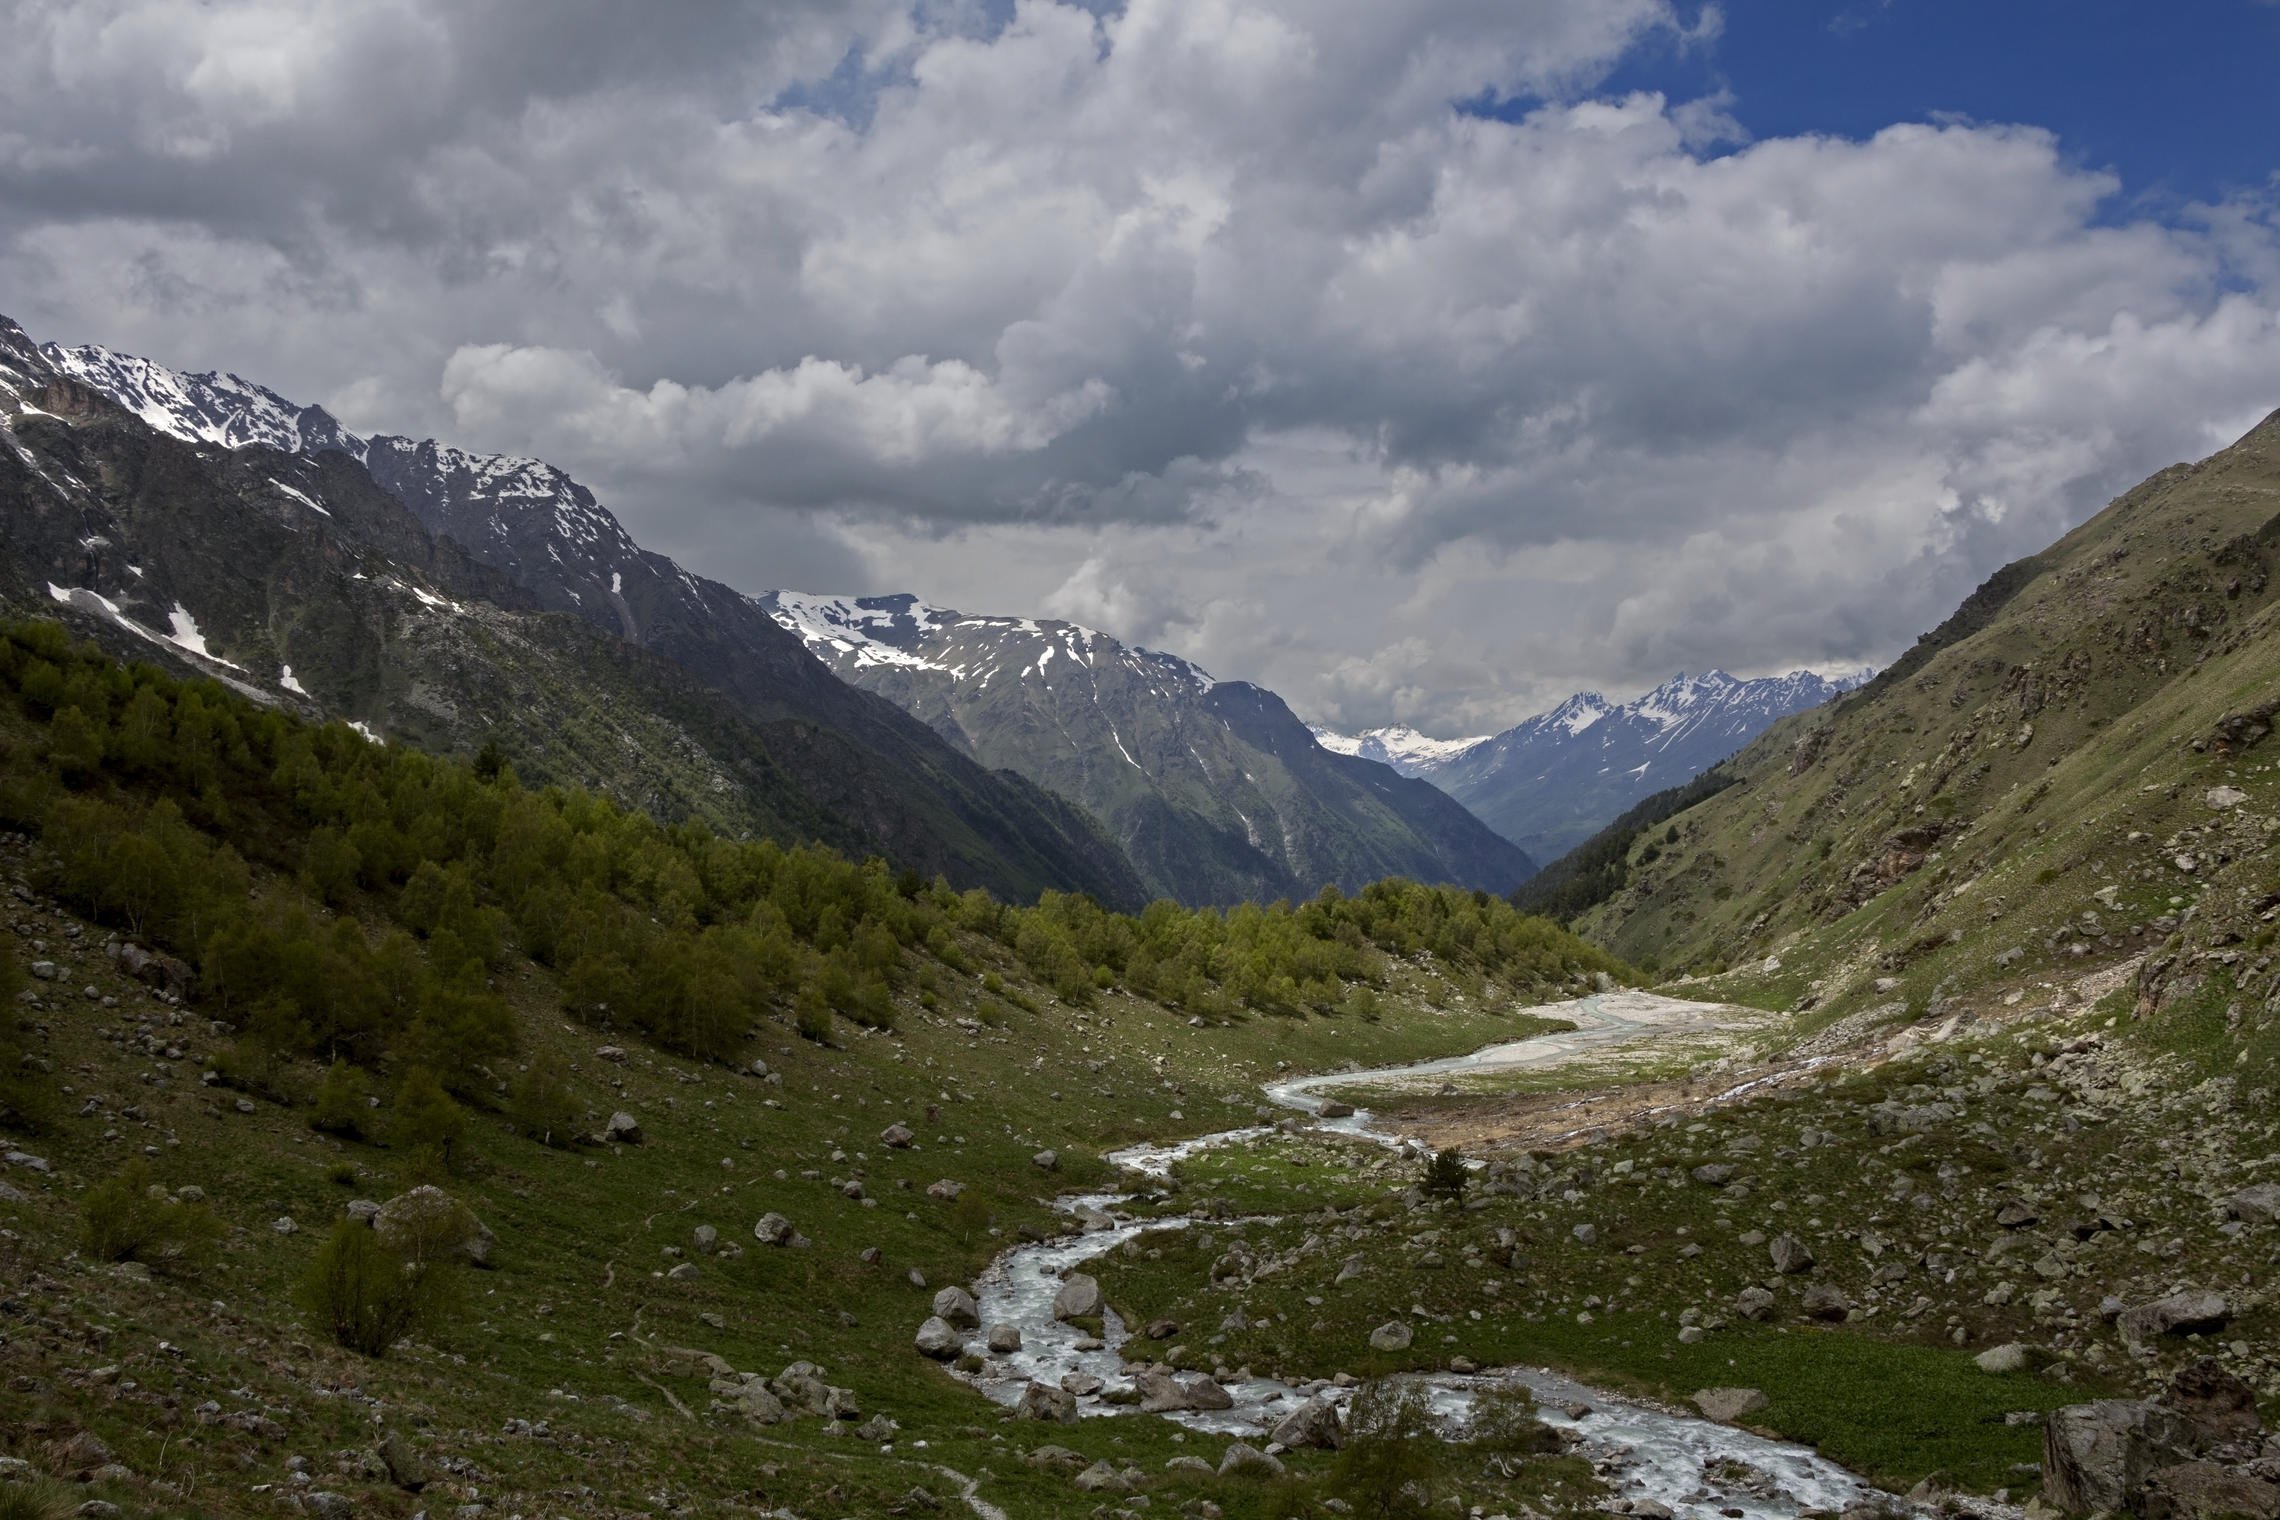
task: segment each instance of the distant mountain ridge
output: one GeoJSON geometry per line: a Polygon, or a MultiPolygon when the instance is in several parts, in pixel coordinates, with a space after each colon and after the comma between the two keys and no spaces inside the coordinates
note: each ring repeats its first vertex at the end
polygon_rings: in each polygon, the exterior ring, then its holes
{"type": "Polygon", "coordinates": [[[1010,768],[1084,805],[1103,820],[1153,890],[1185,902],[1214,904],[1312,895],[1327,883],[1352,889],[1389,874],[1506,892],[1533,872],[1534,862],[1443,793],[1371,761],[1326,751],[1276,694],[1246,682],[1219,681],[1189,661],[1071,623],[1030,617],[968,615],[903,595],[850,597],[776,591],[759,603],[844,679],[885,696],[988,765],[1010,768]]]}
{"type": "Polygon", "coordinates": [[[162,582],[198,640],[166,640],[170,652],[235,661],[258,692],[444,748],[481,741],[480,723],[519,733],[562,774],[672,816],[696,809],[726,826],[814,837],[1022,901],[1055,887],[1134,907],[1146,896],[1129,862],[1086,813],[1012,772],[992,773],[893,707],[840,681],[742,594],[641,548],[584,486],[541,460],[469,452],[430,440],[356,435],[327,413],[230,374],[188,374],[95,346],[38,345],[0,318],[0,419],[15,446],[6,462],[50,479],[103,548],[70,554],[40,520],[54,503],[28,486],[8,546],[27,593],[52,583],[114,627],[144,637],[174,614],[151,595],[162,582]],[[95,447],[105,474],[148,469],[179,520],[137,515],[41,460],[95,447]],[[532,621],[541,613],[564,613],[648,658],[532,621]],[[445,606],[474,612],[424,644],[404,618],[431,620],[445,606]],[[43,417],[66,423],[71,434],[50,439],[43,417]],[[299,580],[278,567],[308,561],[299,580]]]}
{"type": "Polygon", "coordinates": [[[1349,737],[1317,728],[1318,741],[1341,752],[1377,756],[1442,789],[1540,862],[1557,859],[1644,797],[1683,783],[1741,748],[1778,719],[1815,706],[1866,682],[1873,672],[1865,670],[1830,678],[1802,669],[1783,676],[1742,680],[1716,669],[1695,677],[1682,673],[1631,702],[1613,703],[1597,692],[1583,692],[1496,735],[1474,740],[1438,741],[1399,726],[1349,737]]]}

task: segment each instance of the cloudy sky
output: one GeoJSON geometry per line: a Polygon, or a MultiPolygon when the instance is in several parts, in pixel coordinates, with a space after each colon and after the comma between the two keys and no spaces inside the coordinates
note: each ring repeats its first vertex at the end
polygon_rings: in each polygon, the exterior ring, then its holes
{"type": "Polygon", "coordinates": [[[911,591],[966,610],[1067,615],[1281,690],[1302,713],[1355,727],[1400,719],[1442,735],[1493,729],[1582,686],[1624,693],[1712,664],[1743,673],[1888,660],[2001,562],[2040,546],[2152,469],[2221,447],[2280,403],[2280,114],[2270,105],[2280,6],[2255,0],[2019,0],[1996,8],[1945,0],[1219,0],[775,0],[744,6],[576,0],[0,0],[0,307],[40,337],[105,343],[188,369],[229,368],[372,429],[547,457],[590,483],[643,540],[750,590],[911,591]]]}

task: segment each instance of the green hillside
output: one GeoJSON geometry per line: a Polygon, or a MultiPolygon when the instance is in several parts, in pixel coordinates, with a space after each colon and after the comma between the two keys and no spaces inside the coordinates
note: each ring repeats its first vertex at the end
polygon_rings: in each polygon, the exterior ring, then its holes
{"type": "MultiPolygon", "coordinates": [[[[526,789],[490,755],[469,766],[292,719],[220,689],[120,663],[50,624],[14,624],[0,640],[0,840],[10,951],[0,1246],[10,1376],[0,1389],[0,1456],[93,1481],[67,1491],[137,1516],[276,1514],[282,1494],[335,1494],[359,1516],[485,1504],[498,1514],[888,1514],[955,1500],[954,1468],[1010,1516],[1068,1514],[1067,1475],[1021,1464],[992,1405],[912,1353],[909,1336],[941,1285],[966,1281],[1018,1232],[1067,1229],[1052,1192],[1107,1180],[1105,1148],[1250,1122],[1258,1081],[1283,1065],[1321,1069],[1455,1052],[1529,1028],[1501,1010],[1622,974],[1611,958],[1491,897],[1391,883],[1290,908],[1113,915],[1073,897],[1023,909],[824,851],[729,841],[693,823],[668,828],[579,791],[526,789]],[[447,1274],[458,1307],[377,1358],[338,1346],[305,1304],[313,1264],[379,1232],[337,1224],[352,1200],[388,1200],[423,1182],[443,1188],[493,1231],[489,1269],[447,1274]],[[772,1377],[810,1361],[862,1416],[755,1424],[721,1389],[719,1365],[772,1377]],[[777,1212],[810,1243],[793,1249],[755,1241],[754,1223],[777,1212]],[[374,1453],[395,1449],[429,1480],[415,1496],[374,1453]]],[[[1061,1446],[1161,1469],[1183,1438],[1160,1420],[1054,1427],[1061,1446]]],[[[1163,1496],[1256,1515],[1270,1494],[1213,1478],[1178,1478],[1163,1496]]],[[[1301,1485],[1327,1471],[1328,1456],[1292,1459],[1301,1485]]]]}

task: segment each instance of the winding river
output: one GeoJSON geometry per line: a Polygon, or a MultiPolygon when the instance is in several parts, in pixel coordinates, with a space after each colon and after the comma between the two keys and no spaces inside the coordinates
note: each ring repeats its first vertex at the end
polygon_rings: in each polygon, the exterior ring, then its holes
{"type": "MultiPolygon", "coordinates": [[[[1591,1388],[1544,1368],[1510,1367],[1474,1374],[1415,1374],[1447,1429],[1460,1433],[1481,1390],[1518,1384],[1534,1392],[1545,1422],[1572,1433],[1619,1498],[1658,1503],[1683,1520],[1793,1520],[1810,1511],[1838,1511],[1857,1504],[1896,1502],[1810,1449],[1591,1388]]],[[[1144,1233],[1189,1227],[1190,1217],[1122,1217],[1130,1193],[1065,1196],[1059,1204],[1074,1216],[1108,1215],[1113,1223],[1078,1236],[1014,1247],[998,1257],[974,1288],[983,1324],[1017,1326],[1023,1349],[995,1356],[967,1379],[998,1403],[1013,1404],[1032,1380],[1054,1387],[1087,1374],[1106,1389],[1129,1381],[1120,1349],[1129,1330],[1110,1311],[1098,1344],[1053,1316],[1053,1302],[1067,1274],[1144,1233]]],[[[1529,1011],[1576,1026],[1453,1058],[1394,1068],[1283,1080],[1264,1086],[1269,1101],[1309,1115],[1319,1112],[1324,1089],[1358,1084],[1409,1083],[1462,1073],[1558,1066],[1638,1040],[1719,1027],[1733,1011],[1636,992],[1613,992],[1529,1011]]],[[[1327,1383],[1292,1384],[1264,1378],[1225,1384],[1234,1406],[1224,1411],[1180,1411],[1165,1416],[1199,1432],[1257,1441],[1283,1415],[1311,1396],[1342,1402],[1349,1392],[1327,1383]]],[[[1113,1153],[1108,1159],[1143,1178],[1165,1176],[1178,1161],[1210,1147],[1254,1139],[1271,1131],[1260,1126],[1113,1153]]],[[[1321,1128],[1381,1143],[1403,1144],[1402,1138],[1374,1128],[1370,1112],[1314,1121],[1321,1128]]],[[[1135,1410],[1088,1393],[1077,1401],[1081,1417],[1107,1417],[1135,1410]]]]}

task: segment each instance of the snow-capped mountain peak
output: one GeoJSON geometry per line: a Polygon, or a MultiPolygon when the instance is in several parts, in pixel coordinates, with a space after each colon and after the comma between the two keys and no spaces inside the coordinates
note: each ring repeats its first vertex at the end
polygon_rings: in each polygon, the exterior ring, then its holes
{"type": "Polygon", "coordinates": [[[1684,782],[1736,751],[1779,719],[1829,700],[1865,681],[1872,672],[1861,671],[1830,679],[1808,669],[1747,681],[1715,668],[1697,675],[1680,672],[1636,699],[1614,704],[1596,692],[1583,692],[1457,755],[1421,766],[1418,773],[1456,797],[1508,837],[1542,859],[1559,855],[1644,795],[1684,782]]]}
{"type": "Polygon", "coordinates": [[[1115,661],[1154,683],[1206,692],[1218,684],[1205,670],[1177,656],[1124,643],[1112,636],[1076,623],[1016,616],[971,615],[932,605],[908,593],[855,597],[778,590],[754,599],[761,608],[842,674],[882,666],[946,674],[957,680],[1038,679],[1052,685],[1058,668],[1092,670],[1102,661],[1115,661]]]}
{"type": "Polygon", "coordinates": [[[1318,745],[1332,752],[1377,761],[1387,765],[1406,777],[1420,775],[1485,741],[1485,735],[1442,741],[1406,725],[1392,725],[1349,736],[1320,725],[1309,725],[1318,745]]]}
{"type": "Polygon", "coordinates": [[[335,447],[362,459],[366,444],[320,407],[296,405],[273,391],[229,373],[184,374],[142,358],[91,345],[67,347],[48,342],[39,351],[57,371],[101,391],[156,430],[189,442],[219,445],[233,449],[261,444],[285,452],[310,452],[335,447]]]}

